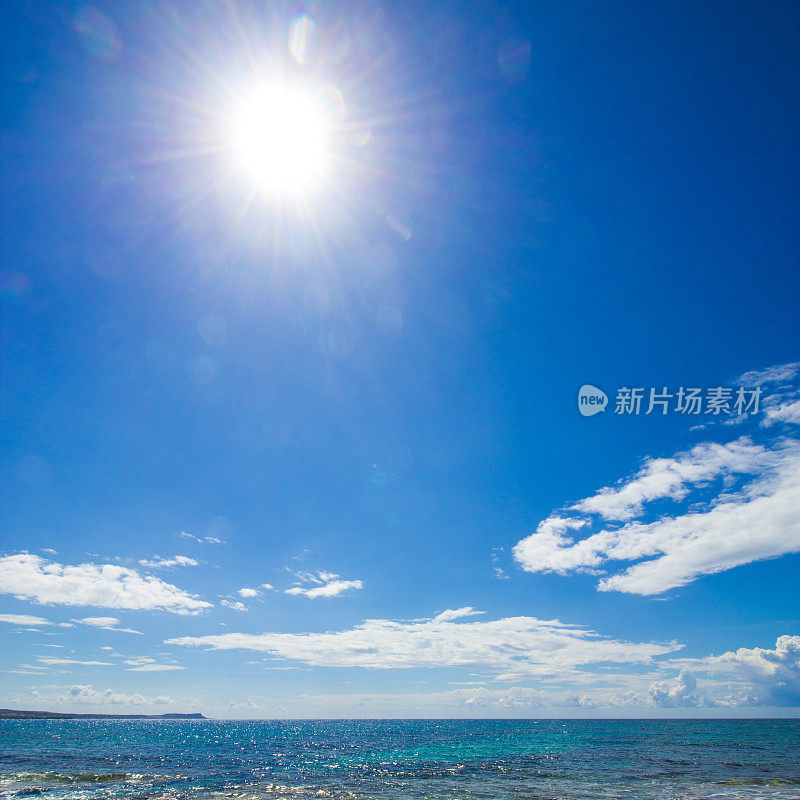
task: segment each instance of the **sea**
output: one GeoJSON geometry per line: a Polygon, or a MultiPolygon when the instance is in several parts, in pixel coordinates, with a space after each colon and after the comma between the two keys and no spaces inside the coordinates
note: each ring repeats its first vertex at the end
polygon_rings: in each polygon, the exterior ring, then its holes
{"type": "Polygon", "coordinates": [[[800,798],[800,720],[419,720],[281,721],[39,720],[0,720],[0,791],[6,799],[40,797],[44,800],[162,800],[294,798],[443,798],[532,798],[554,800],[577,798],[707,799],[800,798]]]}

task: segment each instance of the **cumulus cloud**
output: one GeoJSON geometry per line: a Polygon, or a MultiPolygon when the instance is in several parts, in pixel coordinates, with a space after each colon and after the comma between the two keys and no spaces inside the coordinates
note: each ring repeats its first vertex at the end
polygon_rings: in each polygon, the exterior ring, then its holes
{"type": "Polygon", "coordinates": [[[349,590],[363,588],[363,582],[359,580],[342,580],[338,574],[323,571],[316,573],[296,573],[299,580],[297,585],[285,590],[286,595],[301,595],[311,599],[325,597],[323,598],[335,597],[349,590]]]}
{"type": "Polygon", "coordinates": [[[19,599],[46,605],[91,606],[132,610],[161,610],[183,615],[196,614],[211,606],[211,604],[153,576],[142,576],[135,570],[109,564],[82,564],[73,566],[56,563],[28,553],[0,557],[0,593],[10,594],[19,599]]]}
{"type": "Polygon", "coordinates": [[[726,652],[720,655],[697,659],[680,659],[675,661],[684,669],[703,674],[723,683],[731,692],[725,701],[733,705],[785,706],[792,707],[800,706],[800,635],[781,635],[777,640],[774,649],[755,647],[726,652]]]}
{"type": "Polygon", "coordinates": [[[168,696],[162,695],[153,697],[143,695],[139,693],[131,694],[116,691],[109,688],[96,690],[90,685],[73,685],[58,687],[43,687],[32,691],[31,695],[35,700],[55,706],[65,706],[84,705],[102,707],[112,706],[117,707],[124,706],[139,709],[143,706],[156,706],[171,705],[174,701],[168,696]]]}
{"type": "Polygon", "coordinates": [[[652,704],[660,708],[683,708],[716,705],[706,697],[696,694],[697,680],[691,672],[683,670],[673,682],[663,682],[651,686],[649,693],[649,699],[652,704]]]}
{"type": "Polygon", "coordinates": [[[259,596],[260,592],[256,589],[247,587],[244,587],[238,590],[239,597],[247,598],[254,598],[259,596]]]}
{"type": "Polygon", "coordinates": [[[647,663],[656,656],[677,651],[682,646],[675,643],[632,643],[604,637],[590,630],[552,620],[546,621],[531,617],[513,617],[491,621],[455,622],[459,618],[477,613],[471,608],[445,612],[432,619],[407,622],[384,620],[368,620],[349,630],[320,633],[271,633],[257,634],[231,633],[218,635],[178,637],[166,640],[166,644],[207,647],[214,650],[241,649],[268,653],[273,656],[314,666],[357,667],[376,669],[471,666],[484,668],[501,677],[561,675],[577,666],[600,662],[631,663],[647,663]]]}
{"type": "Polygon", "coordinates": [[[177,567],[183,567],[198,566],[200,562],[194,559],[184,555],[176,555],[170,558],[156,556],[152,559],[141,559],[138,563],[146,568],[155,569],[169,569],[177,567]]]}

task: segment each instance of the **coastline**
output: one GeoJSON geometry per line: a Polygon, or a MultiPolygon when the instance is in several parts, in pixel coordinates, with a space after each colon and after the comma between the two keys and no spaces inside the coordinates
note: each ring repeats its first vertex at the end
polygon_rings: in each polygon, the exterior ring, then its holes
{"type": "Polygon", "coordinates": [[[101,719],[110,720],[114,719],[129,720],[145,719],[150,720],[203,720],[207,719],[202,713],[170,713],[159,715],[151,715],[83,713],[56,712],[8,709],[0,709],[0,719],[101,719]]]}

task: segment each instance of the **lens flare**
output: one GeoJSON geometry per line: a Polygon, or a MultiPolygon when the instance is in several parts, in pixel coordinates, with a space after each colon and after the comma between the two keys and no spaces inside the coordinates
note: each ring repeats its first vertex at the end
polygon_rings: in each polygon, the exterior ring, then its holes
{"type": "Polygon", "coordinates": [[[330,123],[323,104],[316,101],[315,97],[301,88],[274,84],[261,85],[245,94],[231,115],[230,148],[235,168],[257,188],[271,194],[286,194],[306,192],[323,185],[327,176],[329,164],[330,123]]]}

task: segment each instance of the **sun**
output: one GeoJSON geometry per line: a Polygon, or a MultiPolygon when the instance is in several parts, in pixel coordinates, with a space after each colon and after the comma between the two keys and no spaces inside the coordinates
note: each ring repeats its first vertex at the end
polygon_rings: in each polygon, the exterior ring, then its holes
{"type": "Polygon", "coordinates": [[[318,101],[312,92],[301,87],[269,83],[255,87],[244,93],[236,102],[230,116],[229,147],[234,169],[244,177],[255,190],[273,196],[306,194],[323,186],[327,181],[330,164],[330,149],[331,126],[324,104],[318,101]]]}

